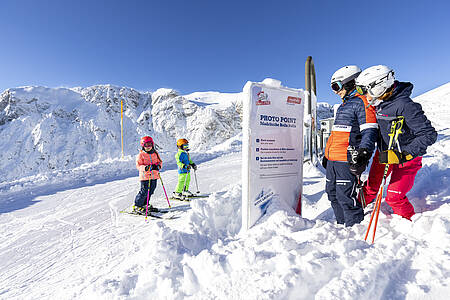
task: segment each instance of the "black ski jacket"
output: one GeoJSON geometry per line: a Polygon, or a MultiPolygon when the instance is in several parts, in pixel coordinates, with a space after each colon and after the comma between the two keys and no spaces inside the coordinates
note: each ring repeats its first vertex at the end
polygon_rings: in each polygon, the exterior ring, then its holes
{"type": "MultiPolygon", "coordinates": [[[[382,101],[376,108],[377,121],[380,129],[380,135],[378,141],[378,149],[382,151],[387,150],[390,137],[388,134],[390,133],[391,122],[399,116],[404,116],[404,121],[402,131],[398,138],[400,151],[404,151],[410,154],[414,157],[423,156],[426,152],[427,147],[433,144],[437,138],[437,132],[425,115],[420,104],[413,102],[410,97],[413,87],[412,83],[406,82],[401,82],[395,81],[394,85],[394,90],[392,96],[386,100],[382,101]]],[[[394,145],[394,149],[397,149],[397,145],[394,145]]]]}

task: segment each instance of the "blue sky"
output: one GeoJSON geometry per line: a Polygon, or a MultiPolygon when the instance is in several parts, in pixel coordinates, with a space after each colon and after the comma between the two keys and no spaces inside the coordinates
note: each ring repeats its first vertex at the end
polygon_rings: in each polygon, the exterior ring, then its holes
{"type": "Polygon", "coordinates": [[[161,87],[174,88],[182,94],[201,91],[240,92],[246,81],[260,81],[267,77],[279,79],[287,87],[304,88],[304,67],[307,56],[312,55],[316,69],[319,101],[338,103],[339,99],[330,91],[329,81],[333,72],[344,65],[357,64],[363,69],[376,64],[386,64],[395,69],[398,80],[413,82],[415,86],[414,95],[418,95],[450,81],[450,1],[277,1],[207,1],[185,0],[149,1],[21,0],[1,0],[0,5],[0,90],[24,85],[65,86],[87,86],[107,83],[144,90],[155,90],[161,87]]]}

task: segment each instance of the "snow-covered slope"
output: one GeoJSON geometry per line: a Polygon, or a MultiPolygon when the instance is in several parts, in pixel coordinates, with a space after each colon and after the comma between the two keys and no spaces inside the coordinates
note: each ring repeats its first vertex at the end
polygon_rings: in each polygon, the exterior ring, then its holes
{"type": "MultiPolygon", "coordinates": [[[[196,174],[201,192],[212,192],[209,198],[171,204],[181,210],[180,218],[168,221],[151,220],[146,224],[142,218],[120,214],[119,210],[131,205],[139,186],[137,177],[86,183],[75,177],[78,186],[46,185],[24,196],[11,194],[0,199],[0,299],[259,299],[421,299],[447,299],[450,292],[450,172],[449,163],[450,135],[446,111],[433,108],[447,105],[449,88],[437,97],[418,98],[431,121],[439,130],[438,142],[430,147],[409,196],[417,213],[410,222],[391,214],[389,207],[382,205],[375,244],[367,244],[363,239],[370,215],[361,223],[349,229],[336,224],[324,190],[325,182],[323,170],[309,164],[304,165],[303,219],[280,202],[274,201],[263,218],[246,233],[240,233],[241,205],[240,153],[225,153],[239,146],[239,135],[214,148],[223,155],[210,160],[205,157],[196,174]]],[[[168,193],[174,188],[177,178],[176,169],[164,168],[162,175],[168,193]]],[[[168,207],[159,182],[152,203],[158,207],[168,207]]],[[[85,175],[95,177],[104,170],[85,165],[85,175]]],[[[191,191],[197,189],[193,181],[191,191]]]]}
{"type": "Polygon", "coordinates": [[[434,127],[438,130],[444,130],[450,128],[450,104],[448,101],[450,98],[450,82],[448,83],[414,98],[414,102],[415,101],[421,104],[424,110],[431,121],[434,127]]]}
{"type": "Polygon", "coordinates": [[[190,96],[184,97],[169,89],[161,89],[152,94],[148,92],[139,92],[133,89],[108,85],[100,85],[86,88],[62,88],[24,87],[5,90],[0,96],[0,182],[11,181],[27,176],[49,174],[59,175],[58,171],[71,170],[87,163],[99,163],[110,162],[121,157],[120,102],[124,102],[124,153],[128,162],[128,168],[124,162],[113,162],[121,169],[133,169],[133,158],[139,145],[139,139],[144,135],[152,135],[163,152],[176,151],[176,139],[182,137],[189,138],[192,150],[204,150],[211,146],[220,144],[241,131],[241,106],[240,94],[229,94],[225,98],[217,93],[197,93],[194,99],[190,96]],[[215,101],[220,104],[212,105],[215,101]]]}

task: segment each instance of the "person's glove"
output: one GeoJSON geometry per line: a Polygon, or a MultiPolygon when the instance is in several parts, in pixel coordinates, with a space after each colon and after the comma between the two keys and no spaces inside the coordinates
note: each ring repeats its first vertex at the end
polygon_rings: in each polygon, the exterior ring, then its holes
{"type": "Polygon", "coordinates": [[[159,165],[155,164],[150,164],[152,165],[146,165],[145,167],[145,171],[148,171],[159,170],[160,166],[159,168],[159,165]]]}
{"type": "Polygon", "coordinates": [[[366,168],[371,157],[371,154],[367,149],[363,148],[356,149],[349,146],[347,153],[347,159],[349,164],[350,172],[356,176],[360,176],[363,173],[366,168]]]}
{"type": "Polygon", "coordinates": [[[159,170],[160,169],[159,165],[155,164],[152,164],[150,170],[153,170],[151,171],[155,170],[159,170]]]}
{"type": "Polygon", "coordinates": [[[321,163],[324,169],[326,169],[328,160],[325,156],[323,156],[322,161],[322,163],[321,163]]]}
{"type": "Polygon", "coordinates": [[[197,170],[197,167],[195,163],[191,163],[190,166],[193,168],[191,169],[197,170]]]}
{"type": "Polygon", "coordinates": [[[379,158],[379,162],[383,164],[401,164],[413,159],[412,155],[404,151],[400,152],[396,150],[388,150],[380,153],[379,158]]]}

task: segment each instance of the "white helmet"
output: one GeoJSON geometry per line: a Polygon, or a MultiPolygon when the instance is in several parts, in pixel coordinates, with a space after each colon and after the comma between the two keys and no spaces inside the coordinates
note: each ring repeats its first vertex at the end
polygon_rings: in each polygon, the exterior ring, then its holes
{"type": "MultiPolygon", "coordinates": [[[[356,78],[361,73],[361,69],[358,66],[354,65],[348,65],[350,66],[345,66],[339,69],[333,74],[331,78],[331,82],[330,82],[332,90],[337,92],[341,90],[344,86],[345,84],[350,82],[356,78]]],[[[352,85],[352,89],[354,88],[352,85]]]]}
{"type": "Polygon", "coordinates": [[[363,95],[367,93],[374,98],[381,97],[394,83],[395,79],[394,75],[394,71],[390,68],[384,65],[377,65],[366,69],[357,77],[356,82],[356,86],[358,93],[363,95]]]}

